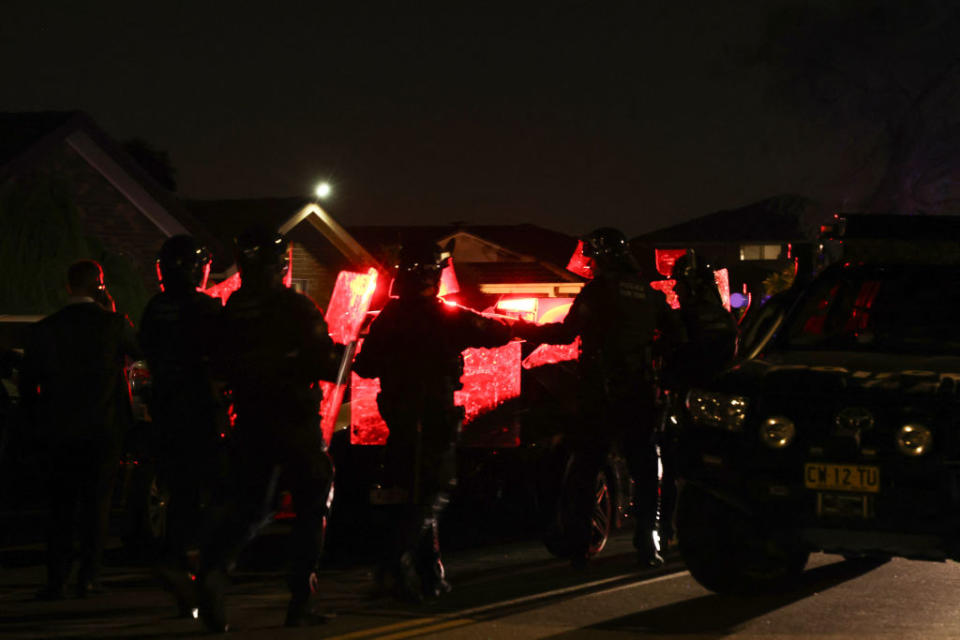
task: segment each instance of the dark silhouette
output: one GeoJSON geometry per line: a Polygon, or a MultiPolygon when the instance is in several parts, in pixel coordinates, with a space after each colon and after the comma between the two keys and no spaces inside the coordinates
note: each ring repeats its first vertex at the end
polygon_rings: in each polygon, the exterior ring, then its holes
{"type": "MultiPolygon", "coordinates": [[[[219,301],[197,290],[204,288],[211,259],[210,253],[190,236],[180,235],[168,239],[161,248],[157,261],[163,291],[152,298],[144,311],[139,338],[151,376],[150,411],[153,423],[153,451],[156,456],[158,479],[169,492],[166,534],[157,573],[168,586],[188,569],[187,552],[195,542],[196,528],[204,498],[209,500],[219,468],[220,434],[226,427],[226,418],[214,391],[210,373],[210,353],[221,308],[219,301]]],[[[179,601],[180,615],[190,615],[192,602],[179,601]]]]}
{"type": "Polygon", "coordinates": [[[601,228],[582,239],[583,254],[590,262],[595,277],[581,290],[563,322],[539,326],[525,325],[516,327],[517,335],[535,343],[566,344],[581,336],[581,352],[578,368],[579,417],[566,435],[573,457],[564,480],[566,508],[562,509],[564,528],[571,543],[571,560],[574,566],[583,566],[589,557],[591,523],[594,507],[596,480],[614,443],[619,442],[623,448],[635,487],[634,506],[636,521],[634,542],[641,563],[655,566],[663,563],[654,534],[658,525],[658,469],[655,438],[657,427],[657,388],[653,364],[655,335],[659,330],[667,339],[675,334],[669,308],[662,294],[653,290],[640,275],[636,261],[623,234],[617,229],[601,228]]]}
{"type": "Polygon", "coordinates": [[[446,259],[434,243],[407,244],[401,250],[393,297],[373,323],[353,367],[359,376],[381,379],[378,406],[390,432],[386,448],[388,477],[407,493],[407,500],[394,527],[393,545],[385,550],[377,575],[379,583],[403,600],[419,601],[449,591],[439,547],[438,518],[448,502],[451,483],[456,479],[455,450],[464,410],[454,405],[454,391],[459,389],[463,364],[461,351],[469,347],[496,347],[511,341],[511,327],[461,307],[447,306],[437,296],[440,278],[446,259]]]}
{"type": "Polygon", "coordinates": [[[241,550],[271,518],[281,473],[291,492],[297,517],[290,538],[291,566],[287,581],[292,595],[284,624],[297,627],[315,620],[308,606],[322,549],[325,521],[332,496],[333,467],[322,437],[318,412],[322,395],[317,380],[334,380],[343,354],[330,339],[323,315],[311,299],[282,285],[289,266],[287,239],[265,227],[253,227],[237,239],[237,262],[243,284],[229,299],[222,315],[215,367],[231,389],[237,417],[231,436],[233,473],[226,503],[219,506],[210,528],[200,543],[201,566],[198,578],[200,616],[209,630],[222,632],[228,627],[223,595],[227,572],[241,550]]]}
{"type": "Polygon", "coordinates": [[[91,260],[74,263],[68,271],[70,300],[64,308],[34,325],[26,348],[20,374],[20,397],[40,441],[47,449],[45,459],[49,462],[48,485],[51,508],[47,565],[47,584],[37,596],[46,599],[62,599],[73,555],[74,534],[78,532],[81,551],[76,593],[81,596],[100,591],[99,574],[113,484],[118,466],[123,435],[131,420],[129,394],[124,374],[125,356],[135,357],[138,353],[129,321],[98,303],[109,300],[100,266],[91,260]]]}

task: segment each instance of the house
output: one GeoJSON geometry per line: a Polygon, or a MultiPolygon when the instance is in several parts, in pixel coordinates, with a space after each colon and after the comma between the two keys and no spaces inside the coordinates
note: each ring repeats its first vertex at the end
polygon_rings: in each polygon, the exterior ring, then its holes
{"type": "Polygon", "coordinates": [[[235,274],[234,239],[246,228],[257,223],[276,230],[287,237],[292,246],[292,287],[324,305],[331,295],[339,272],[346,269],[364,271],[371,267],[379,268],[379,263],[344,228],[316,203],[303,197],[224,200],[190,200],[185,203],[217,240],[212,272],[213,280],[223,280],[235,274]]]}
{"type": "MultiPolygon", "coordinates": [[[[114,140],[87,115],[78,111],[0,114],[0,206],[6,243],[0,238],[0,259],[35,265],[23,269],[57,269],[30,286],[62,290],[62,284],[56,279],[74,259],[90,258],[102,261],[116,302],[134,318],[157,287],[155,257],[165,238],[184,232],[204,236],[203,231],[171,192],[160,185],[114,140]],[[63,233],[50,233],[55,227],[63,233]]],[[[0,313],[46,313],[57,307],[55,297],[31,296],[14,289],[24,277],[0,290],[0,313]]]]}
{"type": "Polygon", "coordinates": [[[630,243],[645,268],[645,272],[666,278],[670,278],[673,260],[686,249],[694,249],[701,258],[713,266],[728,269],[731,291],[763,296],[767,294],[763,282],[773,275],[795,266],[797,259],[809,258],[800,253],[812,253],[820,223],[829,219],[829,213],[812,201],[796,196],[777,196],[736,209],[719,211],[633,238],[630,243]]]}
{"type": "MultiPolygon", "coordinates": [[[[217,280],[233,275],[233,254],[226,249],[243,229],[254,223],[264,224],[285,234],[292,244],[292,285],[322,305],[328,300],[339,271],[346,269],[363,271],[373,266],[383,273],[390,273],[403,242],[427,240],[445,247],[452,239],[454,269],[460,285],[458,301],[474,308],[484,309],[506,295],[551,298],[573,297],[583,285],[583,279],[564,269],[578,242],[573,237],[529,224],[508,225],[364,226],[342,226],[316,203],[304,198],[266,198],[239,200],[186,201],[186,205],[219,241],[213,270],[217,280]]],[[[381,289],[376,297],[381,303],[386,291],[381,289]]],[[[390,279],[383,278],[384,288],[390,279]]]]}

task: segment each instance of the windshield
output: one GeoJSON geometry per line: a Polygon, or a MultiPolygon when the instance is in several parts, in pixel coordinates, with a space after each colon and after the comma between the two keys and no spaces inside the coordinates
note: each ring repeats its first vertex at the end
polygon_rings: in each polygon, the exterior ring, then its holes
{"type": "Polygon", "coordinates": [[[785,333],[786,348],[799,349],[833,349],[925,354],[960,354],[960,269],[940,267],[881,268],[850,268],[826,274],[812,285],[788,321],[785,333]]]}

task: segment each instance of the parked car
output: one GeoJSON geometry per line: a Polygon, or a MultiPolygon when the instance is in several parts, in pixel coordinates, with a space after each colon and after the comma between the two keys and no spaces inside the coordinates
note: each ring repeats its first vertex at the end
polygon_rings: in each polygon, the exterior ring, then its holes
{"type": "Polygon", "coordinates": [[[705,587],[718,592],[765,591],[794,584],[813,550],[881,559],[895,556],[931,560],[960,560],[960,219],[951,217],[847,216],[825,230],[825,240],[842,240],[843,256],[769,315],[749,358],[688,395],[680,416],[683,486],[676,515],[681,553],[692,575],[705,587]]]}
{"type": "MultiPolygon", "coordinates": [[[[441,527],[441,531],[454,545],[476,534],[501,537],[543,535],[547,549],[558,556],[567,555],[569,543],[561,526],[565,471],[572,455],[562,438],[577,415],[576,399],[575,344],[557,361],[533,357],[534,347],[516,343],[500,349],[516,352],[502,355],[499,369],[474,374],[471,369],[471,357],[496,360],[496,350],[468,350],[467,370],[460,402],[467,405],[467,417],[457,446],[458,470],[457,486],[444,519],[456,529],[441,527]],[[479,409],[472,404],[480,396],[498,396],[491,387],[498,386],[499,397],[479,409]],[[503,379],[515,376],[514,392],[504,389],[503,379]]],[[[392,506],[407,499],[401,488],[385,485],[383,471],[385,424],[372,429],[363,416],[375,413],[375,385],[353,376],[349,407],[351,429],[341,429],[333,433],[330,450],[337,468],[336,489],[328,539],[331,545],[367,544],[355,532],[360,528],[372,530],[387,528],[392,506]]],[[[627,523],[633,486],[623,457],[617,448],[610,450],[605,468],[598,474],[591,554],[600,553],[610,534],[627,523]]]]}

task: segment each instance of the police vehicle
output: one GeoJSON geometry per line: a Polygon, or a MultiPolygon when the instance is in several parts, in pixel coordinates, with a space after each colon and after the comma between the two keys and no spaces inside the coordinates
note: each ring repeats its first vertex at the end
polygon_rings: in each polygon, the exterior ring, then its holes
{"type": "Polygon", "coordinates": [[[801,575],[810,552],[822,551],[881,560],[895,556],[938,561],[960,559],[960,251],[960,218],[947,216],[846,215],[823,229],[822,254],[837,257],[811,281],[774,300],[745,352],[752,356],[687,395],[680,417],[684,482],[677,513],[680,551],[693,577],[715,592],[746,592],[788,587],[801,575]]]}

